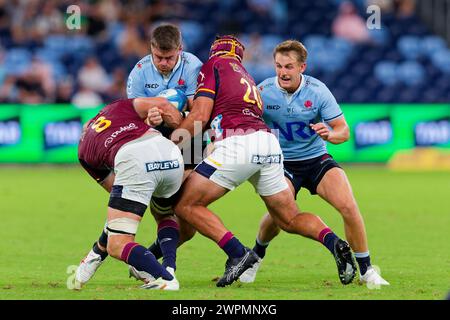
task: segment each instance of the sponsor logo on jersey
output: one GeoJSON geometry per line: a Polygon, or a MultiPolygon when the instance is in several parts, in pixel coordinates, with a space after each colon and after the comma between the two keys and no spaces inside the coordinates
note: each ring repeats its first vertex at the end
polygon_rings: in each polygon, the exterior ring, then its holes
{"type": "Polygon", "coordinates": [[[159,87],[159,84],[155,83],[151,84],[147,84],[146,82],[145,87],[146,88],[151,89],[155,89],[159,87]]]}
{"type": "Polygon", "coordinates": [[[260,119],[261,117],[250,110],[251,109],[246,108],[242,110],[242,113],[247,116],[252,116],[252,117],[260,119]]]}
{"type": "Polygon", "coordinates": [[[314,130],[310,127],[310,123],[314,123],[314,118],[307,123],[300,121],[281,123],[280,124],[275,121],[272,121],[273,129],[278,131],[280,137],[282,137],[288,141],[294,141],[294,139],[309,139],[316,134],[314,130]]]}
{"type": "Polygon", "coordinates": [[[266,108],[268,110],[278,110],[282,107],[279,105],[267,105],[266,108]]]}
{"type": "Polygon", "coordinates": [[[106,147],[111,143],[112,143],[117,136],[122,133],[126,131],[130,131],[133,130],[138,129],[138,126],[133,123],[128,124],[130,125],[120,127],[120,129],[111,134],[105,141],[104,146],[106,147]]]}
{"type": "Polygon", "coordinates": [[[161,161],[146,163],[145,164],[147,172],[149,172],[159,170],[159,171],[166,170],[170,170],[175,169],[180,167],[179,161],[177,160],[171,160],[167,161],[161,161]]]}
{"type": "Polygon", "coordinates": [[[280,163],[281,161],[281,154],[276,154],[274,155],[252,155],[252,157],[251,162],[257,164],[261,164],[280,163]]]}

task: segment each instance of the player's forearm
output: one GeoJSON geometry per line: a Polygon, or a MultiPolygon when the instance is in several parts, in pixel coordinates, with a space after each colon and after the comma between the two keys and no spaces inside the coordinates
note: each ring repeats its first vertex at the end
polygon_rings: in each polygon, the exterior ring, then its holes
{"type": "Polygon", "coordinates": [[[347,141],[349,138],[349,132],[348,127],[346,128],[338,128],[330,131],[327,141],[333,144],[340,144],[347,141]]]}
{"type": "Polygon", "coordinates": [[[186,118],[182,122],[178,128],[172,133],[171,140],[177,144],[181,142],[191,138],[195,135],[200,134],[205,126],[208,120],[205,121],[202,116],[202,115],[197,112],[190,112],[186,118]]]}

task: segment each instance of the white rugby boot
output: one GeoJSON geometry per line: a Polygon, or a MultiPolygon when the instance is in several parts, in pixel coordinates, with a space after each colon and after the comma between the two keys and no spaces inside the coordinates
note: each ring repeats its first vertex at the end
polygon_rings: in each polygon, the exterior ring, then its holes
{"type": "Polygon", "coordinates": [[[257,262],[255,262],[253,266],[245,271],[239,278],[240,282],[245,283],[252,283],[255,281],[256,275],[258,271],[263,260],[259,258],[257,262]]]}
{"type": "Polygon", "coordinates": [[[140,271],[138,270],[134,267],[130,265],[129,266],[129,275],[130,279],[132,277],[136,279],[137,280],[142,281],[146,284],[150,282],[155,280],[155,278],[151,275],[148,273],[144,271],[140,271]]]}
{"type": "Polygon", "coordinates": [[[360,283],[367,284],[369,287],[378,288],[382,285],[391,285],[387,281],[383,279],[375,269],[371,266],[372,267],[369,267],[364,275],[360,275],[360,283]]]}
{"type": "Polygon", "coordinates": [[[80,290],[82,286],[86,284],[93,276],[97,270],[103,262],[100,255],[96,253],[91,249],[87,256],[81,261],[75,273],[75,285],[74,290],[80,290]]]}
{"type": "Polygon", "coordinates": [[[179,290],[179,283],[175,276],[174,268],[168,267],[165,269],[173,276],[173,280],[166,280],[161,277],[155,280],[149,282],[141,286],[141,288],[145,289],[156,290],[166,290],[175,291],[179,290]]]}

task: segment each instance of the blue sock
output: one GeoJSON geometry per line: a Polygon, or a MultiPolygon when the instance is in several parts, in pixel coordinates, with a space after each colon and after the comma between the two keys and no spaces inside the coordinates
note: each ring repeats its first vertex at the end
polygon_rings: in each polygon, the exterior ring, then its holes
{"type": "Polygon", "coordinates": [[[150,246],[148,249],[154,255],[157,260],[160,259],[163,255],[157,238],[150,246]]]}
{"type": "Polygon", "coordinates": [[[176,252],[179,240],[179,234],[178,225],[175,221],[171,220],[165,220],[160,222],[158,226],[158,241],[159,245],[163,258],[163,262],[162,264],[164,268],[169,267],[176,269],[176,252]]]}
{"type": "Polygon", "coordinates": [[[219,242],[218,244],[227,255],[231,258],[237,258],[241,257],[245,254],[245,250],[244,247],[237,238],[233,236],[232,232],[227,232],[219,242]]]}
{"type": "Polygon", "coordinates": [[[322,242],[327,249],[333,254],[334,254],[334,247],[335,243],[339,238],[337,235],[332,232],[328,232],[324,237],[322,242]]]}
{"type": "Polygon", "coordinates": [[[139,243],[129,242],[124,248],[121,256],[121,260],[134,267],[138,270],[147,272],[151,275],[156,279],[160,277],[167,280],[172,280],[173,276],[165,270],[162,266],[148,249],[138,244],[139,243]]]}
{"type": "Polygon", "coordinates": [[[258,240],[260,239],[256,238],[255,245],[253,248],[253,251],[262,259],[263,259],[266,253],[266,250],[269,244],[269,242],[265,243],[258,240]]]}
{"type": "Polygon", "coordinates": [[[369,251],[365,252],[359,253],[356,253],[354,254],[360,270],[360,274],[363,275],[367,272],[367,270],[371,265],[369,251]]]}

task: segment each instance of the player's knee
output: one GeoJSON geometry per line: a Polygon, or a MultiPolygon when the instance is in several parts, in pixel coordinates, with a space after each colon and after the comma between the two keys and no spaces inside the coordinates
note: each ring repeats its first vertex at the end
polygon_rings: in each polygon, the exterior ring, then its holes
{"type": "Polygon", "coordinates": [[[177,216],[179,216],[183,218],[188,216],[191,209],[191,205],[185,201],[180,201],[174,208],[174,210],[177,216]]]}
{"type": "Polygon", "coordinates": [[[356,218],[360,215],[358,207],[355,201],[346,201],[337,207],[337,209],[343,217],[343,218],[348,219],[356,218]]]}
{"type": "Polygon", "coordinates": [[[134,241],[134,237],[137,231],[139,225],[139,221],[132,219],[123,217],[110,220],[107,224],[106,229],[108,233],[107,250],[108,254],[114,258],[121,259],[122,251],[125,245],[130,242],[134,241]]]}

